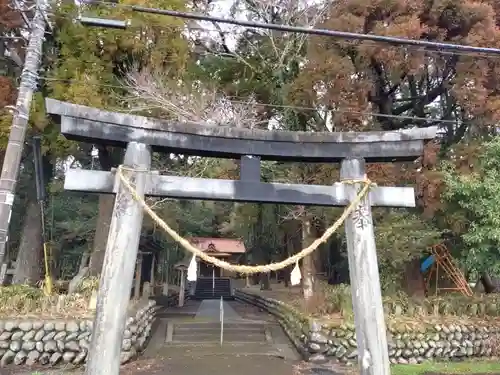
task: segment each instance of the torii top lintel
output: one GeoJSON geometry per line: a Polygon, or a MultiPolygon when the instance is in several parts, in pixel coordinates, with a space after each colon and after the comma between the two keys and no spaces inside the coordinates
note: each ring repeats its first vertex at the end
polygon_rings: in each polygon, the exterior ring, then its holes
{"type": "Polygon", "coordinates": [[[132,141],[148,144],[156,151],[192,155],[228,158],[238,158],[243,155],[258,156],[265,160],[282,160],[312,162],[337,162],[347,157],[363,157],[370,162],[387,161],[400,161],[413,160],[422,155],[425,141],[435,138],[438,127],[421,128],[399,131],[383,132],[318,132],[270,131],[266,130],[244,129],[232,126],[212,126],[203,124],[175,122],[116,112],[112,112],[46,98],[46,108],[48,113],[59,118],[61,122],[61,132],[69,139],[95,143],[123,146],[132,141]]]}

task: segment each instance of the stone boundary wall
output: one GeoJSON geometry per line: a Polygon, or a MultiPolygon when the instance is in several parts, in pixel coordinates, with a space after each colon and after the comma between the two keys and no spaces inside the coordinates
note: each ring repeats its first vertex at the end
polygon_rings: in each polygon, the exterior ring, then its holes
{"type": "MultiPolygon", "coordinates": [[[[63,364],[80,365],[86,363],[88,351],[92,336],[93,320],[87,319],[55,319],[51,320],[37,319],[13,319],[9,320],[3,319],[0,323],[0,367],[11,364],[20,365],[51,365],[63,364]]],[[[146,347],[152,332],[152,327],[158,307],[154,300],[146,300],[134,308],[127,320],[122,343],[121,362],[123,364],[135,359],[146,347]]],[[[169,296],[168,305],[176,304],[177,296],[169,296]]]]}
{"type": "MultiPolygon", "coordinates": [[[[401,329],[393,328],[388,329],[388,340],[390,361],[394,364],[416,364],[428,360],[458,360],[467,357],[489,357],[498,355],[498,350],[500,346],[500,327],[485,322],[478,325],[449,323],[430,325],[426,327],[413,328],[406,326],[401,329]]],[[[314,320],[305,316],[293,308],[280,301],[237,290],[234,297],[240,301],[252,304],[267,311],[276,317],[283,328],[305,360],[317,362],[333,359],[346,363],[357,362],[357,349],[354,324],[346,324],[339,326],[330,326],[320,324],[314,320]]]]}

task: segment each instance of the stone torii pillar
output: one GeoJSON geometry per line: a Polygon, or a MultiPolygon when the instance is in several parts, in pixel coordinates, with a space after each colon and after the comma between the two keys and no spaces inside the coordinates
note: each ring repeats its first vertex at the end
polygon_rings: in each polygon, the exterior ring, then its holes
{"type": "MultiPolygon", "coordinates": [[[[369,195],[360,202],[345,222],[345,228],[351,289],[353,308],[355,316],[356,338],[358,353],[358,361],[360,365],[362,375],[390,375],[390,365],[388,351],[387,334],[382,299],[371,207],[369,195]]],[[[365,161],[361,158],[344,159],[341,164],[340,180],[362,180],[366,178],[365,161]]],[[[353,185],[344,185],[343,187],[350,201],[354,200],[363,187],[361,182],[353,185]]],[[[401,197],[400,206],[405,206],[408,202],[407,198],[401,197]]]]}
{"type": "MultiPolygon", "coordinates": [[[[117,176],[114,183],[116,194],[113,213],[111,222],[97,298],[96,315],[94,321],[92,339],[90,347],[86,375],[119,375],[121,347],[126,322],[128,307],[142,226],[143,210],[117,176]]],[[[150,169],[151,159],[150,147],[142,143],[130,142],[127,147],[124,159],[124,167],[132,170],[123,170],[124,175],[132,182],[139,196],[144,196],[147,178],[146,171],[150,169]]]]}

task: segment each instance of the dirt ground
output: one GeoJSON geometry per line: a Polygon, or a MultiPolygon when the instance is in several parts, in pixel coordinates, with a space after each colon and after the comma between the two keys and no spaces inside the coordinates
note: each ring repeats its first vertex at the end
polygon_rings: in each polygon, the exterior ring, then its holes
{"type": "MultiPolygon", "coordinates": [[[[141,359],[123,366],[119,375],[205,375],[209,374],[228,375],[257,375],[262,374],[285,375],[342,375],[346,373],[336,371],[328,366],[314,366],[308,363],[285,361],[280,358],[265,356],[229,356],[225,355],[217,356],[199,356],[194,353],[190,355],[185,355],[182,359],[169,357],[141,359]]],[[[81,375],[85,372],[83,368],[73,368],[69,367],[49,369],[45,367],[31,368],[10,366],[0,370],[0,375],[81,375]]]]}

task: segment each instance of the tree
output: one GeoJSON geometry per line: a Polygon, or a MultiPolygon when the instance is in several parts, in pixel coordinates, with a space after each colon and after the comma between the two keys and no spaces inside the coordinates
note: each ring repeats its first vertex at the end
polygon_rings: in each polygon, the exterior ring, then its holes
{"type": "MultiPolygon", "coordinates": [[[[496,72],[499,66],[498,60],[460,54],[432,52],[410,47],[393,46],[365,41],[346,41],[321,36],[309,44],[309,63],[295,84],[294,95],[297,104],[304,102],[343,111],[335,113],[333,124],[336,129],[373,128],[377,127],[386,130],[400,129],[414,124],[421,127],[440,123],[440,120],[452,120],[444,124],[447,143],[454,143],[472,128],[481,129],[481,125],[496,118],[498,101],[496,72]],[[363,115],[358,112],[376,112],[373,116],[363,115]],[[414,117],[425,118],[418,121],[414,117]]],[[[334,3],[322,27],[336,30],[394,36],[415,39],[450,42],[492,47],[500,45],[500,31],[495,23],[495,12],[489,4],[466,0],[454,1],[420,2],[408,0],[370,1],[349,0],[334,3]]]]}
{"type": "Polygon", "coordinates": [[[474,169],[469,173],[463,173],[463,170],[456,169],[450,162],[444,163],[443,168],[445,188],[442,196],[446,204],[446,214],[453,218],[451,227],[461,240],[461,245],[457,249],[463,262],[469,270],[474,270],[479,273],[490,272],[494,274],[500,274],[500,264],[498,260],[500,245],[500,215],[497,208],[500,203],[500,185],[499,181],[500,171],[500,138],[498,136],[489,141],[482,143],[482,149],[474,169]]]}
{"type": "MultiPolygon", "coordinates": [[[[112,8],[95,4],[83,5],[78,9],[72,4],[64,3],[56,9],[54,35],[48,43],[53,51],[45,66],[47,76],[46,95],[58,99],[100,108],[122,110],[121,90],[117,89],[125,71],[133,66],[151,65],[169,71],[171,77],[182,73],[188,58],[188,45],[181,34],[182,22],[173,23],[170,29],[163,28],[163,17],[159,16],[134,14],[134,23],[126,30],[114,30],[86,27],[74,22],[77,12],[83,12],[91,16],[113,18],[131,18],[131,12],[121,7],[112,8]]],[[[102,267],[114,200],[112,196],[102,195],[99,200],[98,216],[93,248],[89,263],[89,270],[92,275],[98,275],[102,267]]],[[[81,162],[90,164],[92,146],[68,142],[60,135],[56,124],[49,123],[45,131],[46,135],[50,135],[53,142],[58,143],[66,155],[77,156],[81,162]]],[[[98,146],[98,162],[94,167],[109,170],[121,163],[123,151],[112,147],[98,146]]],[[[180,2],[162,0],[147,5],[162,8],[182,9],[184,4],[180,2]]]]}

